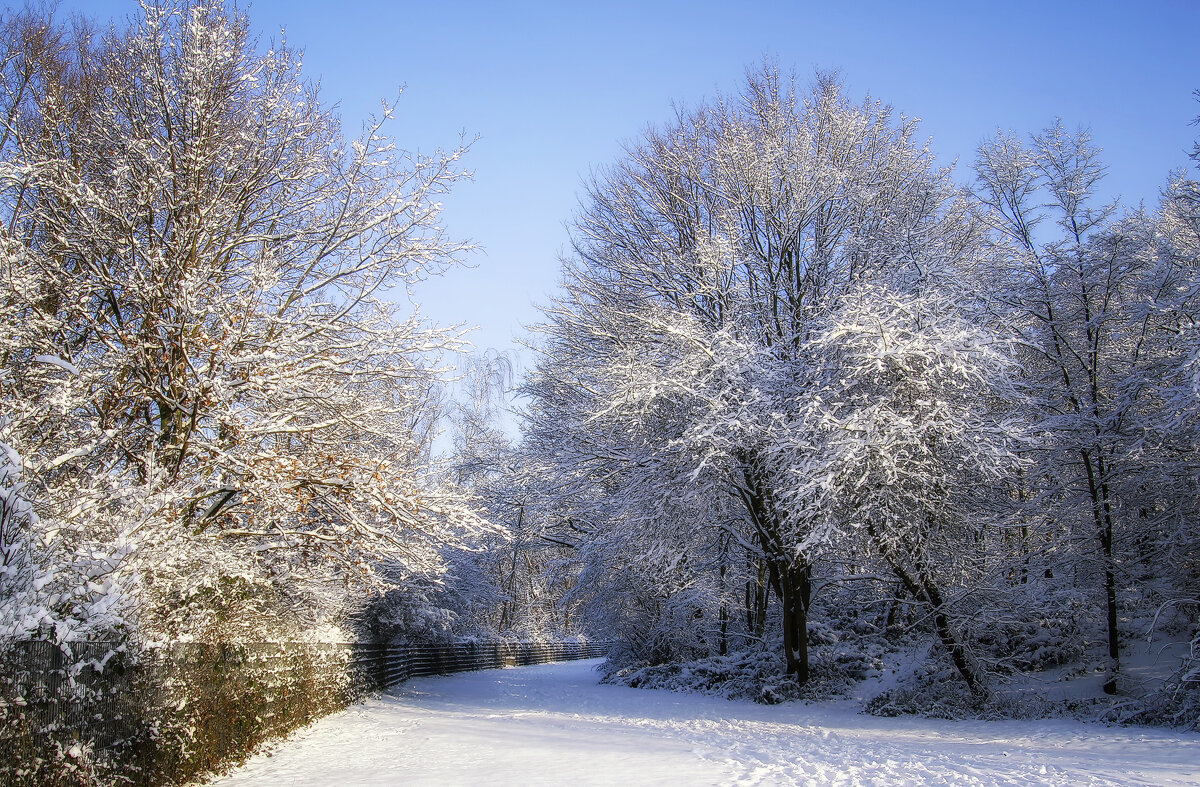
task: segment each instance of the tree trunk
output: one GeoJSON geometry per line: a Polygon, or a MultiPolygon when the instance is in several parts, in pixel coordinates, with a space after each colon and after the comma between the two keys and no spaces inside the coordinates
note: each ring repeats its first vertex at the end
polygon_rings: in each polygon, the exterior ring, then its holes
{"type": "Polygon", "coordinates": [[[744,459],[743,474],[745,484],[739,491],[755,529],[766,566],[771,587],[781,602],[783,635],[787,674],[795,677],[799,685],[805,685],[810,675],[808,651],[807,615],[811,591],[811,564],[797,559],[783,545],[781,521],[761,472],[750,462],[744,459]]]}
{"type": "Polygon", "coordinates": [[[811,592],[810,569],[807,565],[799,566],[794,564],[783,569],[781,602],[783,610],[784,643],[788,675],[794,675],[799,685],[805,685],[810,678],[810,669],[808,649],[807,615],[811,592]]]}
{"type": "Polygon", "coordinates": [[[955,667],[974,694],[982,693],[983,682],[975,672],[968,660],[965,646],[958,638],[945,611],[944,603],[940,591],[930,578],[922,572],[921,582],[923,595],[927,598],[933,609],[935,627],[942,642],[949,652],[955,667]]]}
{"type": "Polygon", "coordinates": [[[873,524],[868,523],[868,528],[877,543],[884,558],[910,595],[929,604],[933,614],[935,627],[940,641],[947,650],[955,667],[973,694],[983,694],[984,682],[969,660],[965,645],[959,638],[947,613],[944,599],[937,584],[919,559],[915,560],[915,574],[904,565],[891,548],[886,547],[878,536],[873,524]]]}
{"type": "Polygon", "coordinates": [[[897,628],[904,603],[903,599],[906,594],[906,587],[904,583],[900,583],[888,605],[885,620],[885,631],[890,634],[897,628]]]}
{"type": "Polygon", "coordinates": [[[767,606],[769,598],[769,589],[764,561],[760,559],[752,559],[747,566],[751,570],[753,578],[746,581],[744,605],[745,603],[746,630],[752,637],[759,637],[764,633],[766,621],[767,606]]]}
{"type": "Polygon", "coordinates": [[[719,606],[719,655],[724,656],[728,654],[728,641],[729,613],[727,593],[727,585],[728,537],[724,537],[721,542],[719,574],[719,591],[720,595],[719,606]]]}
{"type": "Polygon", "coordinates": [[[1102,456],[1097,456],[1095,468],[1089,451],[1081,450],[1082,457],[1087,475],[1096,535],[1100,548],[1103,567],[1107,630],[1108,662],[1106,668],[1106,680],[1102,688],[1106,694],[1113,695],[1117,694],[1117,676],[1120,670],[1119,627],[1113,545],[1114,531],[1113,518],[1107,483],[1104,477],[1104,464],[1102,456]]]}

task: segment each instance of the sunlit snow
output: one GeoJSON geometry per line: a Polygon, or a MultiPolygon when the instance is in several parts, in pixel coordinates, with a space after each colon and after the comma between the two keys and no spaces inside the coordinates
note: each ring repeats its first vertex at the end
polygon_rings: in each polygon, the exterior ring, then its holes
{"type": "Polygon", "coordinates": [[[1064,720],[1038,721],[965,722],[862,716],[845,706],[792,704],[764,706],[695,695],[598,685],[597,660],[411,680],[384,696],[326,718],[214,784],[224,787],[347,785],[713,785],[738,784],[803,785],[1125,785],[1200,785],[1200,735],[1144,728],[1105,727],[1064,720]]]}

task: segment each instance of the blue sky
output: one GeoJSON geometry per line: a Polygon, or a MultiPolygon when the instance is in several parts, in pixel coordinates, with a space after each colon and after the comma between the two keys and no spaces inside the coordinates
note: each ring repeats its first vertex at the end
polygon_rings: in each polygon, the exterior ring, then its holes
{"type": "MultiPolygon", "coordinates": [[[[960,160],[957,178],[965,182],[975,146],[998,128],[1024,133],[1039,131],[1060,116],[1068,127],[1089,126],[1109,165],[1108,187],[1130,203],[1153,202],[1170,169],[1188,166],[1186,152],[1200,131],[1189,123],[1200,111],[1191,92],[1200,87],[1200,3],[1195,0],[990,2],[851,2],[767,1],[453,2],[256,0],[248,5],[251,22],[266,44],[286,28],[288,43],[304,49],[306,75],[321,82],[324,102],[338,105],[349,135],[405,84],[392,132],[402,147],[427,151],[479,136],[465,162],[476,174],[446,201],[445,224],[455,236],[473,239],[483,247],[464,268],[422,285],[415,295],[427,317],[440,323],[478,325],[472,339],[481,347],[512,348],[557,285],[559,254],[567,244],[566,224],[576,209],[581,184],[592,169],[612,162],[647,126],[669,120],[672,102],[692,106],[716,92],[737,90],[746,68],[768,57],[806,77],[815,67],[840,69],[853,98],[869,94],[923,120],[922,126],[943,161],[960,160]]],[[[63,0],[62,12],[79,11],[104,21],[137,12],[136,0],[63,0]]]]}

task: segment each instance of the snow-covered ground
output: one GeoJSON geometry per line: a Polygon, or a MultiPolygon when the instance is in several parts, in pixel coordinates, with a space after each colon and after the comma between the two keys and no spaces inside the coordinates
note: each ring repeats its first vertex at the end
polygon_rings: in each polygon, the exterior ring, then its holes
{"type": "Polygon", "coordinates": [[[1061,720],[1029,722],[960,722],[860,716],[847,706],[794,704],[764,706],[696,695],[599,685],[594,660],[411,680],[388,694],[322,720],[215,783],[219,787],[437,785],[717,785],[722,784],[821,785],[1200,785],[1200,735],[1143,728],[1114,728],[1061,720]]]}

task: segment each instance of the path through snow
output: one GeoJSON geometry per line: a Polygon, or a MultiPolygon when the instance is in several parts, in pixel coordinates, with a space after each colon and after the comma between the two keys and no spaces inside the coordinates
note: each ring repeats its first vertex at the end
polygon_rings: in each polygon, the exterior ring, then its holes
{"type": "Polygon", "coordinates": [[[701,696],[597,685],[596,660],[410,680],[385,695],[322,720],[213,784],[223,787],[380,787],[398,785],[766,785],[1123,785],[1200,785],[1200,735],[1141,728],[1112,728],[1063,720],[1028,722],[959,722],[863,716],[841,706],[795,704],[764,706],[701,696]]]}

